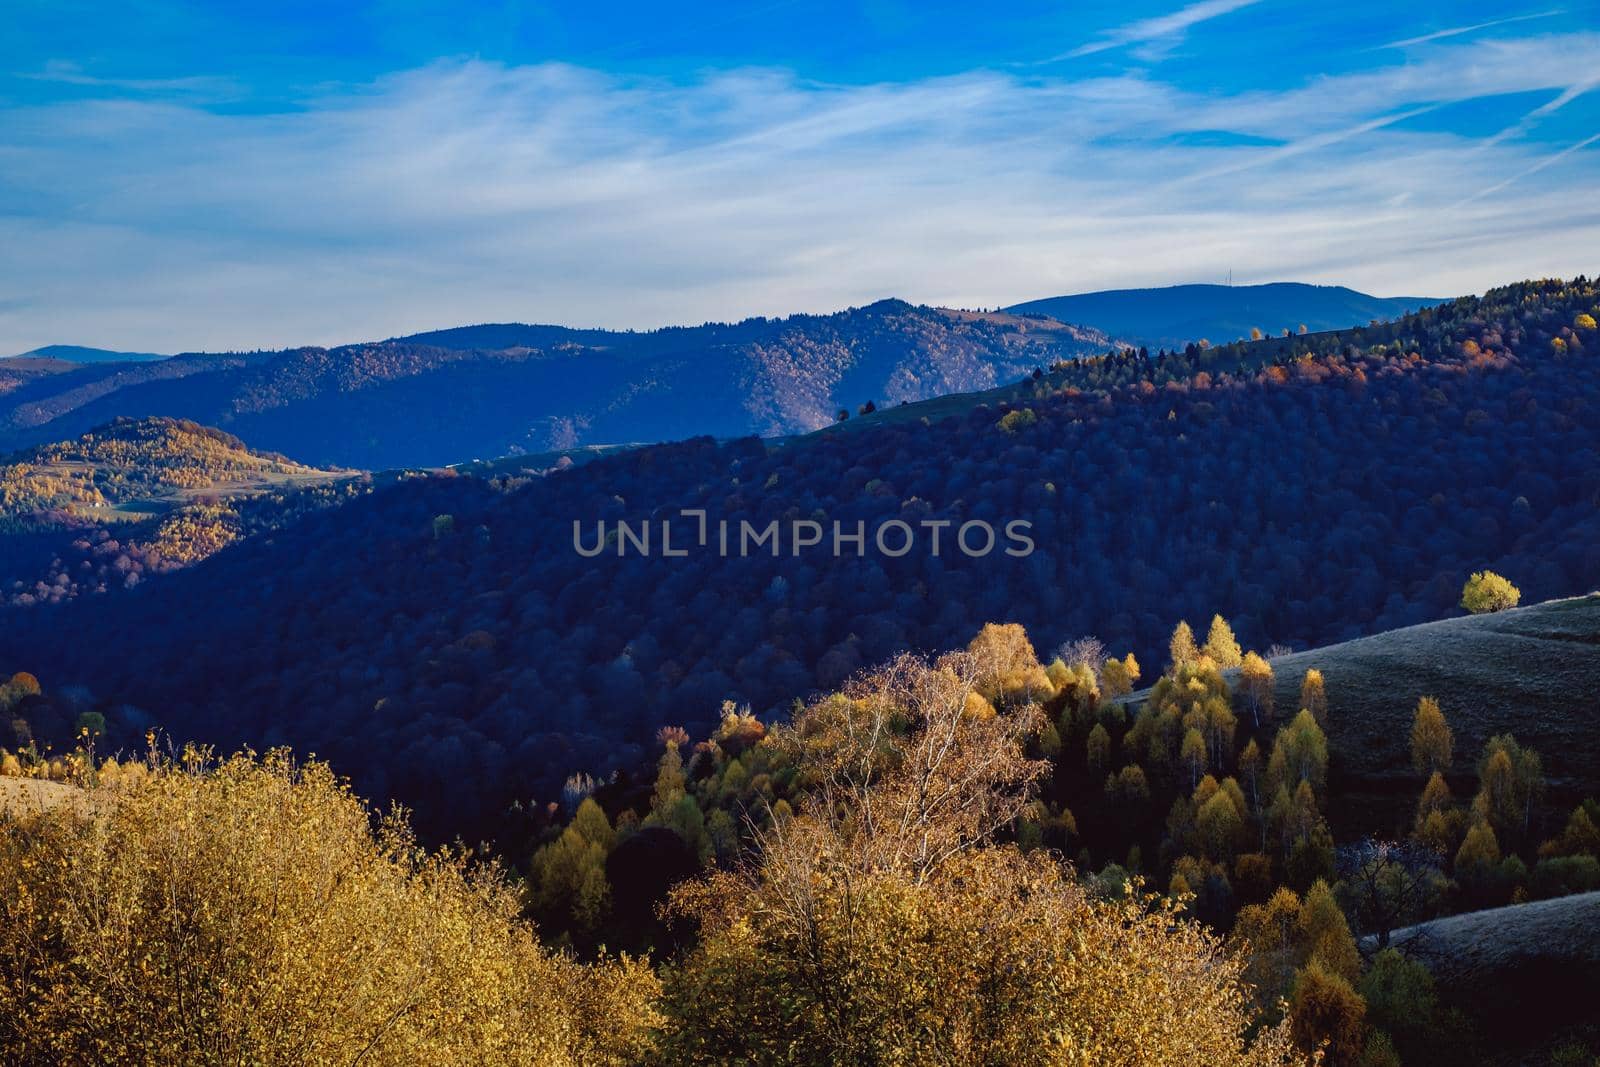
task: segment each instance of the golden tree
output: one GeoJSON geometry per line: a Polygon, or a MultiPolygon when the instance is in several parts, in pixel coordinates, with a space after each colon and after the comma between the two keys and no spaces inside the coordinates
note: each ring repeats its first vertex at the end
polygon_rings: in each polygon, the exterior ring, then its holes
{"type": "Polygon", "coordinates": [[[1038,715],[1026,704],[980,719],[965,714],[967,696],[1013,665],[974,650],[933,661],[903,656],[844,693],[803,710],[784,736],[811,791],[792,817],[776,821],[760,835],[758,860],[678,889],[673,912],[699,923],[701,941],[668,978],[665,1056],[671,1062],[1047,1064],[1286,1063],[1293,1057],[1284,1029],[1268,1030],[1252,1043],[1245,1036],[1252,1022],[1240,967],[1206,930],[1139,892],[1120,902],[1099,898],[1078,885],[1052,855],[995,844],[995,834],[1021,814],[1044,767],[1023,754],[1038,715]]]}
{"type": "Polygon", "coordinates": [[[1540,846],[1539,852],[1541,856],[1566,856],[1587,855],[1600,857],[1600,830],[1581,804],[1571,814],[1561,834],[1540,846]]]}
{"type": "Polygon", "coordinates": [[[1262,1009],[1271,1009],[1278,1000],[1289,995],[1298,959],[1297,936],[1301,900],[1291,888],[1279,887],[1265,903],[1248,905],[1239,911],[1231,937],[1240,957],[1247,961],[1245,976],[1256,991],[1262,1009]]]}
{"type": "Polygon", "coordinates": [[[1459,606],[1474,614],[1492,613],[1516,607],[1520,600],[1520,590],[1506,579],[1491,571],[1474,572],[1465,584],[1459,606]]]}
{"type": "Polygon", "coordinates": [[[1366,1004],[1348,980],[1314,960],[1297,974],[1291,1008],[1294,1035],[1302,1048],[1308,1051],[1325,1048],[1328,1067],[1355,1067],[1364,1045],[1366,1004]]]}
{"type": "Polygon", "coordinates": [[[1308,783],[1313,791],[1320,791],[1326,782],[1328,755],[1326,739],[1309,709],[1302,709],[1292,722],[1278,731],[1269,763],[1269,776],[1274,787],[1281,783],[1293,788],[1300,782],[1308,783]]]}
{"type": "Polygon", "coordinates": [[[1474,867],[1489,868],[1499,865],[1501,859],[1501,850],[1493,828],[1487,822],[1479,821],[1472,825],[1455,857],[1454,864],[1458,872],[1474,867]]]}
{"type": "Polygon", "coordinates": [[[1220,614],[1216,614],[1211,621],[1205,646],[1204,653],[1212,659],[1219,668],[1226,669],[1240,667],[1242,660],[1242,654],[1240,646],[1229,624],[1220,614]]]}
{"type": "Polygon", "coordinates": [[[1088,734],[1086,741],[1086,756],[1088,769],[1093,773],[1098,774],[1105,771],[1109,763],[1111,746],[1110,735],[1103,724],[1097,723],[1088,734]]]}
{"type": "Polygon", "coordinates": [[[1199,730],[1191,728],[1185,733],[1181,746],[1180,759],[1189,770],[1191,779],[1189,788],[1194,789],[1198,784],[1200,776],[1206,770],[1208,746],[1199,730]]]}
{"type": "Polygon", "coordinates": [[[1175,628],[1169,643],[1169,658],[1172,671],[1198,663],[1200,651],[1196,644],[1193,632],[1186,620],[1181,620],[1175,628]]]}
{"type": "Polygon", "coordinates": [[[1346,918],[1326,881],[1318,879],[1306,894],[1297,917],[1298,941],[1302,949],[1302,958],[1308,962],[1318,962],[1330,972],[1352,983],[1360,976],[1360,955],[1346,918]]]}
{"type": "Polygon", "coordinates": [[[1440,854],[1447,854],[1456,848],[1465,825],[1465,815],[1456,805],[1448,785],[1440,772],[1436,770],[1430,777],[1419,800],[1413,827],[1413,837],[1420,843],[1440,854]]]}
{"type": "Polygon", "coordinates": [[[211,764],[157,765],[103,806],[66,808],[0,823],[0,1060],[10,1063],[364,1063],[619,1064],[635,1062],[649,1050],[658,986],[646,966],[626,960],[586,967],[541,948],[530,926],[519,920],[517,896],[492,868],[472,867],[462,855],[423,851],[397,815],[383,818],[375,831],[368,809],[321,763],[298,766],[277,752],[261,760],[242,756],[211,764]]]}
{"type": "Polygon", "coordinates": [[[592,797],[585,797],[572,820],[557,840],[536,851],[532,861],[531,903],[542,924],[548,917],[584,936],[595,935],[610,912],[611,892],[605,871],[605,862],[615,834],[607,817],[592,797]]]}
{"type": "Polygon", "coordinates": [[[1441,773],[1449,770],[1453,757],[1453,735],[1437,700],[1429,696],[1423,696],[1418,703],[1411,732],[1411,751],[1413,767],[1420,772],[1441,773]]]}
{"type": "Polygon", "coordinates": [[[1492,736],[1486,744],[1479,766],[1480,789],[1473,802],[1473,814],[1491,824],[1499,835],[1509,838],[1514,844],[1527,836],[1530,830],[1535,809],[1543,795],[1544,783],[1541,759],[1535,750],[1520,745],[1511,734],[1492,736]]]}
{"type": "Polygon", "coordinates": [[[1106,696],[1113,698],[1129,695],[1140,676],[1140,667],[1133,654],[1131,652],[1121,660],[1108,656],[1101,668],[1102,685],[1106,696]]]}
{"type": "Polygon", "coordinates": [[[1255,726],[1259,727],[1272,721],[1274,710],[1274,680],[1272,667],[1268,661],[1252,651],[1245,654],[1241,661],[1240,684],[1240,694],[1255,726]]]}
{"type": "Polygon", "coordinates": [[[1302,680],[1299,709],[1310,711],[1319,726],[1325,726],[1327,721],[1328,707],[1324,678],[1320,670],[1313,668],[1307,670],[1302,680]]]}

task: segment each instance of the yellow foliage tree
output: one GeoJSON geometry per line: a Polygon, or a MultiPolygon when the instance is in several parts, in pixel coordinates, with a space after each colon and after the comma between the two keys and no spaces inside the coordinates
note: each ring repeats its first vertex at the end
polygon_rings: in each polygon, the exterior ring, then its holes
{"type": "Polygon", "coordinates": [[[1171,667],[1174,671],[1194,664],[1199,660],[1200,652],[1196,644],[1193,632],[1186,620],[1179,622],[1175,628],[1169,643],[1169,658],[1171,667]]]}
{"type": "Polygon", "coordinates": [[[1474,614],[1492,613],[1516,607],[1520,600],[1520,590],[1505,578],[1491,571],[1474,572],[1465,584],[1459,606],[1474,614]]]}
{"type": "Polygon", "coordinates": [[[1413,766],[1418,771],[1432,774],[1448,771],[1453,760],[1453,735],[1437,700],[1428,695],[1419,699],[1411,732],[1411,750],[1413,766]]]}
{"type": "Polygon", "coordinates": [[[1324,679],[1320,670],[1312,668],[1307,670],[1303,678],[1300,694],[1300,709],[1310,711],[1319,726],[1326,726],[1328,711],[1328,705],[1324,679]]]}
{"type": "Polygon", "coordinates": [[[421,850],[398,816],[386,817],[375,832],[368,809],[322,764],[295,765],[282,753],[259,760],[241,756],[214,765],[158,766],[107,805],[65,807],[0,823],[0,1060],[11,1063],[353,1063],[620,1064],[637,1062],[650,1049],[658,985],[646,966],[626,960],[587,967],[541,948],[531,927],[518,919],[518,897],[493,869],[471,867],[462,856],[421,850]]]}
{"type": "Polygon", "coordinates": [[[1242,660],[1242,651],[1229,624],[1220,614],[1216,614],[1211,621],[1204,650],[1205,654],[1211,658],[1219,668],[1227,669],[1240,667],[1242,660]]]}
{"type": "Polygon", "coordinates": [[[1327,1067],[1351,1067],[1358,1062],[1364,1046],[1366,1004],[1349,981],[1314,960],[1297,975],[1291,1006],[1294,1036],[1308,1053],[1324,1047],[1327,1067]]]}
{"type": "Polygon", "coordinates": [[[1476,867],[1487,868],[1499,865],[1502,854],[1493,828],[1486,822],[1479,820],[1469,829],[1463,842],[1455,857],[1455,866],[1458,872],[1465,868],[1476,867]]]}
{"type": "Polygon", "coordinates": [[[1295,1061],[1285,1028],[1269,1028],[1254,1039],[1242,967],[1204,928],[1180,916],[1172,904],[1137,893],[1115,902],[1084,890],[1052,855],[996,844],[993,836],[1022,812],[1044,767],[1024,757],[1022,746],[1034,728],[1024,707],[978,722],[963,714],[965,692],[985,673],[971,652],[929,663],[903,656],[843,701],[823,701],[799,713],[791,734],[801,773],[817,786],[795,813],[761,835],[758,861],[742,870],[714,874],[675,892],[672,908],[698,922],[702,940],[668,979],[664,1057],[671,1063],[960,1063],[1142,1065],[1154,1063],[1281,1064],[1295,1061]]]}
{"type": "Polygon", "coordinates": [[[1303,960],[1319,963],[1330,972],[1353,984],[1360,975],[1360,954],[1346,919],[1326,881],[1318,879],[1305,896],[1297,917],[1298,937],[1303,960]]]}
{"type": "Polygon", "coordinates": [[[1256,728],[1272,721],[1274,710],[1274,680],[1272,668],[1267,660],[1252,651],[1245,654],[1241,660],[1240,694],[1256,728]]]}

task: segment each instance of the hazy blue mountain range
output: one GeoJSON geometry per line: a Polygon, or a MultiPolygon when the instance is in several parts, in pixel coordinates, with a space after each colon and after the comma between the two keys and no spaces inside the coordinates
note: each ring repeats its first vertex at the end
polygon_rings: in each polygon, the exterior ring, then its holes
{"type": "Polygon", "coordinates": [[[54,345],[0,363],[0,453],[71,438],[120,417],[172,417],[225,429],[251,445],[315,464],[374,469],[445,464],[614,443],[673,440],[694,436],[774,436],[812,431],[869,402],[881,407],[1006,385],[1056,361],[1097,354],[1124,343],[1173,348],[1203,337],[1218,343],[1262,331],[1341,329],[1395,316],[1427,299],[1370,297],[1344,288],[1278,284],[1263,286],[1184,286],[1087,294],[1025,303],[1008,312],[989,313],[933,308],[892,299],[833,313],[629,332],[514,323],[465,326],[340,347],[168,357],[54,345]]]}
{"type": "Polygon", "coordinates": [[[252,446],[293,456],[304,462],[366,468],[425,466],[602,443],[806,432],[832,422],[840,408],[890,404],[994,387],[1061,360],[1105,351],[1113,342],[1100,332],[1036,318],[936,309],[889,300],[828,315],[805,315],[633,333],[517,325],[473,326],[375,343],[243,355],[185,356],[154,362],[69,367],[51,360],[25,374],[26,360],[0,388],[0,452],[70,438],[119,417],[183,417],[236,434],[252,446]]]}
{"type": "Polygon", "coordinates": [[[1006,309],[1017,314],[1038,314],[1093,327],[1121,340],[1150,347],[1177,347],[1204,339],[1220,344],[1249,336],[1253,327],[1271,335],[1305,326],[1309,332],[1346,329],[1400,316],[1421,307],[1441,303],[1442,299],[1422,297],[1375,297],[1341,286],[1316,286],[1294,282],[1239,286],[1200,284],[1154,288],[1111,290],[1028,301],[1006,309]]]}
{"type": "Polygon", "coordinates": [[[49,345],[7,358],[28,359],[51,359],[86,364],[124,362],[144,362],[167,359],[168,355],[153,353],[116,351],[83,346],[58,344],[49,345]]]}

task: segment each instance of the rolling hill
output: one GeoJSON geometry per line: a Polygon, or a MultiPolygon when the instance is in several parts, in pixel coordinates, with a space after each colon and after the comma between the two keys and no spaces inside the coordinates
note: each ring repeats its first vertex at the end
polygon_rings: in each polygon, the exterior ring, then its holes
{"type": "MultiPolygon", "coordinates": [[[[1342,798],[1334,823],[1345,831],[1392,833],[1406,828],[1383,824],[1383,814],[1395,812],[1394,796],[1414,797],[1421,783],[1410,762],[1409,733],[1418,700],[1425,695],[1438,699],[1455,735],[1458,766],[1448,779],[1459,794],[1470,793],[1476,781],[1472,758],[1492,735],[1510,733],[1543,755],[1549,789],[1559,807],[1600,792],[1600,770],[1592,756],[1600,747],[1600,714],[1595,714],[1595,693],[1600,692],[1600,593],[1555,600],[1486,615],[1442,619],[1274,658],[1275,703],[1285,714],[1297,704],[1301,680],[1310,668],[1323,672],[1328,694],[1332,781],[1342,798]]],[[[1147,689],[1128,698],[1133,707],[1143,703],[1147,689]]]]}
{"type": "MultiPolygon", "coordinates": [[[[1477,753],[1492,734],[1511,732],[1543,754],[1550,788],[1574,800],[1600,791],[1600,769],[1592,757],[1600,748],[1600,714],[1595,714],[1595,694],[1600,692],[1600,593],[1483,615],[1440,620],[1275,659],[1278,705],[1288,709],[1298,700],[1298,683],[1308,668],[1322,670],[1329,692],[1329,718],[1340,723],[1335,750],[1337,772],[1373,788],[1391,782],[1413,791],[1417,782],[1409,757],[1409,729],[1418,698],[1427,694],[1438,698],[1454,731],[1458,752],[1477,753]]],[[[1462,767],[1462,786],[1471,780],[1471,766],[1462,767]]]]}
{"type": "MultiPolygon", "coordinates": [[[[1135,353],[1072,362],[993,402],[936,400],[850,420],[850,429],[783,442],[696,440],[606,454],[573,469],[533,478],[418,477],[310,515],[129,594],[0,616],[0,656],[64,687],[80,682],[143,709],[124,724],[140,733],[151,722],[225,745],[289,743],[330,756],[374,796],[407,798],[420,813],[498,810],[507,797],[551,796],[569,772],[633,766],[660,725],[683,725],[703,737],[728,699],[769,715],[901,650],[961,647],[988,621],[1019,621],[1042,649],[1088,633],[1159,666],[1174,621],[1226,615],[1246,646],[1321,646],[1454,615],[1465,575],[1489,567],[1514,579],[1532,602],[1600,587],[1600,365],[1586,320],[1600,293],[1582,281],[1522,283],[1373,328],[1143,359],[1135,353]],[[662,522],[688,507],[729,523],[946,523],[1030,521],[1032,554],[842,552],[579,556],[573,525],[662,522]]],[[[1552,774],[1572,774],[1549,752],[1552,774]]]]}
{"type": "Polygon", "coordinates": [[[203,497],[225,497],[350,476],[352,472],[312,468],[282,456],[255,452],[231,435],[179,419],[120,419],[73,440],[36,447],[0,459],[0,523],[33,521],[47,523],[87,519],[110,521],[143,518],[190,504],[203,497]]]}
{"type": "Polygon", "coordinates": [[[1600,987],[1600,893],[1593,892],[1446,917],[1395,932],[1392,944],[1401,951],[1423,961],[1430,969],[1441,997],[1483,1023],[1494,1043],[1526,1047],[1531,1035],[1538,1039],[1562,1027],[1585,1026],[1595,1036],[1594,990],[1600,987]]]}
{"type": "Polygon", "coordinates": [[[625,333],[516,325],[469,327],[380,343],[246,355],[176,357],[156,363],[99,365],[20,382],[0,395],[0,450],[72,437],[120,416],[183,418],[224,429],[257,448],[291,454],[307,462],[366,468],[443,465],[521,453],[541,453],[592,444],[671,440],[698,434],[728,437],[806,432],[831,423],[839,409],[873,401],[880,405],[996,386],[1058,361],[1108,349],[1111,340],[1098,332],[1034,318],[943,310],[887,301],[835,314],[625,333]]]}
{"type": "Polygon", "coordinates": [[[1028,301],[1005,309],[1016,314],[1039,314],[1063,321],[1085,324],[1130,343],[1154,348],[1176,348],[1205,339],[1217,344],[1248,337],[1253,327],[1272,337],[1284,330],[1318,332],[1364,326],[1374,320],[1389,320],[1441,300],[1419,297],[1378,298],[1340,286],[1316,286],[1294,282],[1244,286],[1196,285],[1103,291],[1028,301]]]}
{"type": "Polygon", "coordinates": [[[351,471],[310,467],[282,456],[253,451],[233,436],[180,419],[120,419],[72,440],[34,447],[0,459],[0,604],[30,605],[136,585],[145,577],[190,565],[245,537],[270,530],[307,511],[334,504],[369,490],[372,481],[351,471]]]}

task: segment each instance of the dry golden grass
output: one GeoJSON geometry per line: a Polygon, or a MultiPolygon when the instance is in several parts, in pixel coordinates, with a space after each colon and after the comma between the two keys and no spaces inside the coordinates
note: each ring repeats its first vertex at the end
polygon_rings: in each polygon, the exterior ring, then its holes
{"type": "Polygon", "coordinates": [[[0,776],[0,814],[17,817],[39,814],[65,807],[81,814],[87,814],[98,809],[106,803],[109,794],[89,792],[69,783],[39,779],[0,776]]]}

